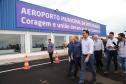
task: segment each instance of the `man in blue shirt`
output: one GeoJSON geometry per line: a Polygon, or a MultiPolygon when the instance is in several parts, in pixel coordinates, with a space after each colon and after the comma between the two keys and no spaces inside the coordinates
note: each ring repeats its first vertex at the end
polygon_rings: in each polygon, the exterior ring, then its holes
{"type": "Polygon", "coordinates": [[[48,48],[47,48],[49,55],[51,63],[52,65],[53,61],[53,57],[54,45],[51,41],[51,39],[48,39],[49,44],[48,42],[48,48]]]}
{"type": "Polygon", "coordinates": [[[79,41],[79,37],[78,36],[74,36],[74,42],[73,55],[73,59],[75,63],[74,72],[73,78],[75,78],[77,74],[78,70],[81,66],[81,59],[82,53],[81,42],[79,41]]]}

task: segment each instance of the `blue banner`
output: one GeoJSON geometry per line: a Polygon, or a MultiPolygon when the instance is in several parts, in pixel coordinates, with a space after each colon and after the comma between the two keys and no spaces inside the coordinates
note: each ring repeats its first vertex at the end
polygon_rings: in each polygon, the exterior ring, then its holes
{"type": "Polygon", "coordinates": [[[91,33],[100,34],[100,30],[101,24],[88,20],[75,16],[69,14],[54,10],[40,6],[35,5],[23,2],[17,2],[16,7],[16,27],[19,28],[26,28],[39,29],[46,30],[44,29],[48,30],[63,32],[72,32],[78,33],[83,32],[81,31],[85,29],[90,31],[91,33]]]}

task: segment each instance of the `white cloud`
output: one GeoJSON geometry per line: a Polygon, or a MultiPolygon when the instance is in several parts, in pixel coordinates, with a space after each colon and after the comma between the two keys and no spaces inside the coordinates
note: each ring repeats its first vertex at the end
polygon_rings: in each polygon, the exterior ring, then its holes
{"type": "Polygon", "coordinates": [[[62,5],[67,4],[65,3],[69,1],[67,0],[20,0],[23,1],[31,3],[38,5],[47,7],[53,9],[57,9],[57,7],[62,5]]]}
{"type": "Polygon", "coordinates": [[[126,0],[22,0],[30,3],[32,3],[43,6],[53,9],[59,9],[61,11],[74,15],[88,19],[107,25],[107,30],[110,31],[119,32],[123,32],[125,29],[123,28],[126,28],[126,22],[125,24],[126,18],[126,0]]]}

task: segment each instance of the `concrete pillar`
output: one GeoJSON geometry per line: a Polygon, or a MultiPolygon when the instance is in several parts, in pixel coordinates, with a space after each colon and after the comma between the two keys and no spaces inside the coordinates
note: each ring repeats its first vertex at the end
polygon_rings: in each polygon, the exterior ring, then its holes
{"type": "Polygon", "coordinates": [[[21,53],[25,53],[25,35],[21,35],[20,37],[21,43],[21,53]]]}
{"type": "Polygon", "coordinates": [[[55,38],[52,32],[50,35],[50,37],[53,44],[55,42],[55,38]]]}
{"type": "Polygon", "coordinates": [[[25,50],[26,54],[30,54],[31,50],[31,37],[29,33],[30,32],[26,32],[25,37],[25,50]]]}

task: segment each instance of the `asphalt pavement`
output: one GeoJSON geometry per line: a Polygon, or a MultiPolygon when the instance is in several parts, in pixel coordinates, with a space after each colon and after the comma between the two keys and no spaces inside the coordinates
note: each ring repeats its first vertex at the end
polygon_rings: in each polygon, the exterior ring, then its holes
{"type": "MultiPolygon", "coordinates": [[[[8,71],[6,72],[0,73],[0,84],[77,84],[79,78],[79,74],[78,73],[78,78],[77,78],[74,80],[73,80],[68,77],[67,78],[67,73],[69,65],[68,59],[63,61],[59,64],[51,64],[47,62],[50,60],[46,59],[44,60],[38,60],[29,62],[31,66],[32,65],[37,65],[30,68],[32,69],[28,70],[25,70],[21,69],[17,70],[15,69],[23,66],[23,63],[13,64],[8,65],[4,65],[0,66],[0,72],[4,71],[8,71]]],[[[117,74],[111,73],[107,75],[106,75],[102,73],[97,73],[97,81],[94,83],[92,83],[90,82],[91,78],[91,73],[88,71],[87,70],[86,77],[86,84],[126,84],[125,80],[125,76],[119,73],[117,74]]],[[[62,59],[66,59],[64,56],[62,59]]]]}

